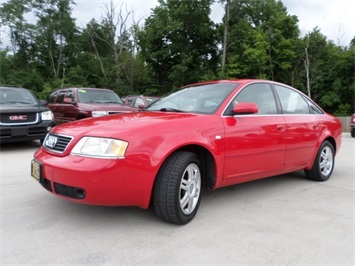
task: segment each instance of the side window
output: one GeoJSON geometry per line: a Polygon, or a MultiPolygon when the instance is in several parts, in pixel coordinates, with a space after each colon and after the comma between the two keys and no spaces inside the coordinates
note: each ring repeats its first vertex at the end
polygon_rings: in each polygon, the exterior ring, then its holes
{"type": "Polygon", "coordinates": [[[60,91],[56,101],[56,103],[63,103],[64,98],[66,93],[66,91],[60,91]]]}
{"type": "Polygon", "coordinates": [[[275,87],[280,99],[282,108],[284,114],[310,114],[310,110],[308,105],[307,103],[302,96],[298,92],[288,88],[282,86],[276,85],[275,86],[275,87]]]}
{"type": "Polygon", "coordinates": [[[133,106],[133,98],[131,97],[127,97],[126,100],[128,104],[128,105],[133,106]]]}
{"type": "Polygon", "coordinates": [[[311,113],[314,114],[323,114],[323,111],[310,100],[307,97],[306,100],[308,104],[310,107],[311,113]]]}
{"type": "Polygon", "coordinates": [[[47,98],[47,102],[50,103],[54,103],[54,101],[58,94],[58,91],[51,93],[47,98]]]}
{"type": "Polygon", "coordinates": [[[64,97],[69,98],[73,99],[72,100],[72,103],[74,103],[74,91],[72,90],[68,90],[66,96],[64,97]]]}
{"type": "Polygon", "coordinates": [[[241,102],[253,102],[257,104],[259,109],[258,113],[257,114],[265,115],[266,114],[276,114],[277,110],[275,101],[271,86],[270,88],[270,85],[263,83],[255,83],[257,84],[252,84],[246,87],[241,91],[237,94],[237,95],[234,101],[233,99],[234,104],[241,102]]]}

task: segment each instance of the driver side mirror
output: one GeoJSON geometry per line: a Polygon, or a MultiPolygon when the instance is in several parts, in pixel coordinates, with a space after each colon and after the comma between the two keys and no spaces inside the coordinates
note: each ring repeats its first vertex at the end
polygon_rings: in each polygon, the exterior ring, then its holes
{"type": "Polygon", "coordinates": [[[240,102],[242,103],[237,103],[233,109],[233,113],[236,114],[254,114],[258,113],[259,110],[257,104],[252,102],[240,102]]]}
{"type": "Polygon", "coordinates": [[[65,99],[64,97],[63,103],[70,104],[74,103],[74,99],[67,97],[65,99]]]}

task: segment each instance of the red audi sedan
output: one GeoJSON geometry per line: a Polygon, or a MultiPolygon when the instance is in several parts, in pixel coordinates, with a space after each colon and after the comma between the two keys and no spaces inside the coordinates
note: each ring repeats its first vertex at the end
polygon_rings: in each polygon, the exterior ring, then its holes
{"type": "Polygon", "coordinates": [[[49,132],[42,146],[35,152],[30,174],[47,190],[59,197],[80,203],[95,205],[124,206],[136,206],[146,209],[151,206],[159,217],[168,222],[176,224],[186,224],[193,219],[199,208],[203,186],[212,190],[222,187],[295,171],[303,170],[308,178],[318,181],[326,181],[331,175],[334,168],[334,158],[341,145],[341,125],[338,119],[326,113],[316,104],[301,92],[287,85],[271,81],[246,79],[248,80],[227,80],[206,82],[186,86],[155,102],[145,109],[137,112],[85,119],[57,126],[49,132]]]}

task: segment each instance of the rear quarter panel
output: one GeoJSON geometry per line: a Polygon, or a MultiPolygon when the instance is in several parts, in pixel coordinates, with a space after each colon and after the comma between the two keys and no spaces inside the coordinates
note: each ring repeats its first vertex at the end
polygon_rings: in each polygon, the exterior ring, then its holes
{"type": "Polygon", "coordinates": [[[336,154],[340,151],[342,140],[342,128],[341,123],[339,119],[333,116],[328,114],[323,114],[325,115],[318,115],[317,119],[319,120],[320,124],[320,130],[319,135],[318,142],[313,154],[313,159],[307,167],[306,169],[308,170],[312,168],[314,161],[314,160],[319,149],[323,142],[327,140],[334,144],[335,155],[336,154]]]}

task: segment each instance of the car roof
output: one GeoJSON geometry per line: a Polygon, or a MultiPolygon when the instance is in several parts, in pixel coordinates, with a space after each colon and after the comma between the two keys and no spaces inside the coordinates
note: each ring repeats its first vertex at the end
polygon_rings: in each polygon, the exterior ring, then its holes
{"type": "Polygon", "coordinates": [[[279,82],[269,80],[257,79],[224,79],[222,80],[216,80],[206,81],[190,84],[183,86],[183,88],[186,87],[201,85],[208,84],[227,83],[242,83],[244,84],[249,83],[260,82],[273,83],[277,84],[279,82]]]}
{"type": "Polygon", "coordinates": [[[17,86],[5,85],[0,85],[0,89],[23,89],[28,90],[22,87],[17,86]]]}
{"type": "Polygon", "coordinates": [[[84,87],[68,87],[64,88],[60,88],[55,90],[55,91],[64,90],[70,90],[68,89],[73,90],[102,90],[113,91],[110,89],[104,88],[100,88],[84,87]]]}

